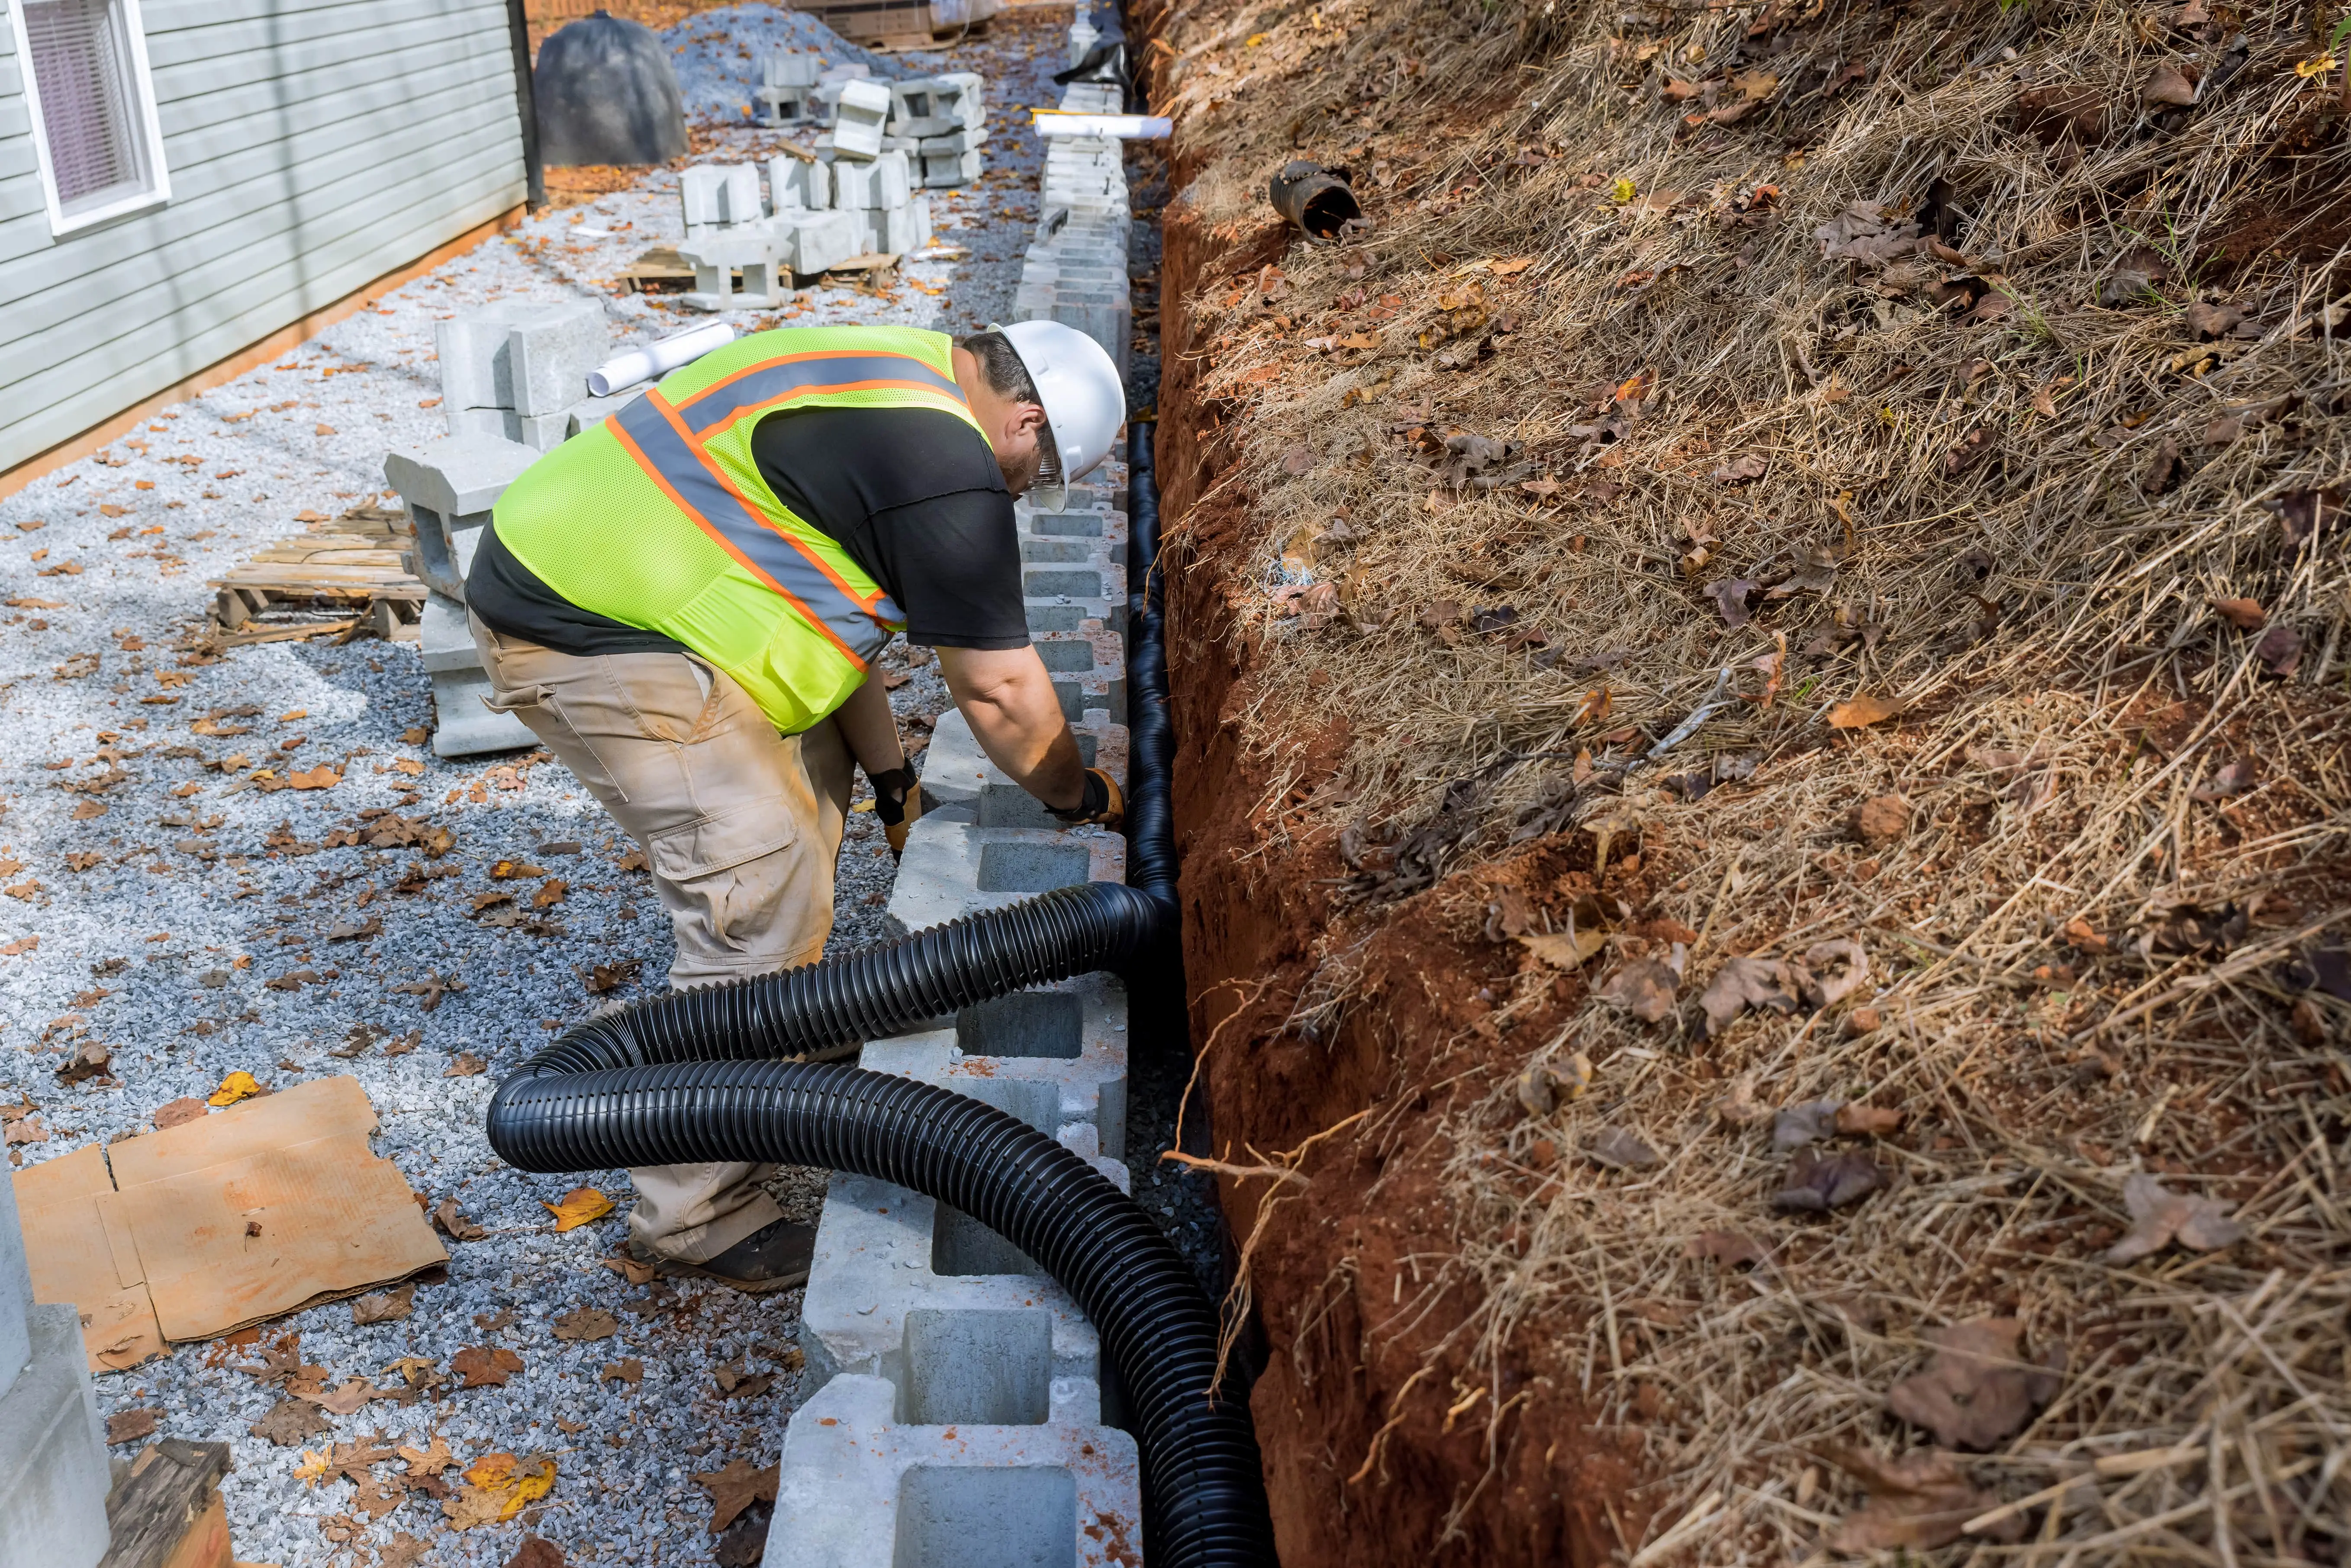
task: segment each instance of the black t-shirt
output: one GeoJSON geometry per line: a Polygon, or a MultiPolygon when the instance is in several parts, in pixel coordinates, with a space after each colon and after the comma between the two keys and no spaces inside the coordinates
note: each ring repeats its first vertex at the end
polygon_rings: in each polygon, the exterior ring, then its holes
{"type": "MultiPolygon", "coordinates": [[[[752,454],[768,485],[789,509],[839,543],[906,614],[908,641],[931,645],[1005,650],[1029,645],[1018,537],[1010,496],[987,444],[962,420],[936,409],[824,409],[778,413],[763,420],[752,435],[752,454]]],[[[524,566],[496,538],[494,524],[485,528],[466,580],[468,606],[496,631],[577,656],[682,649],[674,640],[571,605],[524,566]]]]}

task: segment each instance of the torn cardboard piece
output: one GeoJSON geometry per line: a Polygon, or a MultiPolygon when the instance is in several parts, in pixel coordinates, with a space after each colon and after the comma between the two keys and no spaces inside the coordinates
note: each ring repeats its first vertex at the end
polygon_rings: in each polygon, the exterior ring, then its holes
{"type": "Polygon", "coordinates": [[[344,1076],[301,1084],[174,1127],[53,1160],[16,1175],[37,1299],[78,1305],[93,1371],[121,1370],[161,1352],[165,1342],[208,1339],[308,1306],[372,1290],[448,1260],[397,1168],[369,1146],[379,1121],[357,1080],[344,1076]]]}

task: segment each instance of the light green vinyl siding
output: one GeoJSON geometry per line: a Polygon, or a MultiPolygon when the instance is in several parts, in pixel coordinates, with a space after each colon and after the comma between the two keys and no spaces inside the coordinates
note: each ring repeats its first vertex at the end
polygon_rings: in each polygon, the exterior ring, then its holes
{"type": "Polygon", "coordinates": [[[12,28],[0,20],[0,473],[256,341],[521,203],[525,180],[506,0],[144,0],[142,14],[172,190],[170,204],[62,238],[50,235],[12,28]]]}

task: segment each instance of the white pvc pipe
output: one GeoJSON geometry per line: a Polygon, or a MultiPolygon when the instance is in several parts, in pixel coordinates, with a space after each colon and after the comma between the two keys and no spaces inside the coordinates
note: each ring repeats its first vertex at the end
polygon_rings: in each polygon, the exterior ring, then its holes
{"type": "Polygon", "coordinates": [[[737,335],[734,327],[723,321],[705,324],[622,353],[598,367],[587,379],[590,393],[601,398],[640,382],[662,376],[731,342],[737,335]]]}
{"type": "Polygon", "coordinates": [[[1158,116],[1033,110],[1035,133],[1042,137],[1078,137],[1130,140],[1164,140],[1172,137],[1172,118],[1158,116]]]}

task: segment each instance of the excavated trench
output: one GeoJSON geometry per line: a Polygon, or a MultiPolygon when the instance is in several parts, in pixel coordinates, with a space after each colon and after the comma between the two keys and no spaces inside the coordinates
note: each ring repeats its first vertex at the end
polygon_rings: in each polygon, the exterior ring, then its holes
{"type": "MultiPolygon", "coordinates": [[[[1161,174],[1157,435],[1172,695],[1177,751],[1174,790],[1191,1044],[1200,1057],[1186,1147],[1244,1165],[1368,1116],[1381,1127],[1376,1140],[1332,1139],[1305,1186],[1219,1177],[1236,1348],[1258,1370],[1252,1402],[1285,1568],[1430,1563],[1606,1563],[1628,1527],[1632,1464],[1592,1432],[1573,1390],[1520,1368],[1471,1368],[1447,1344],[1471,1304],[1431,1267],[1451,1221],[1439,1192],[1441,1079],[1517,1059],[1493,1024],[1485,983],[1492,967],[1424,912],[1390,921],[1342,958],[1355,1001],[1333,1030],[1293,1021],[1311,1009],[1332,962],[1332,890],[1349,870],[1327,845],[1301,844],[1281,821],[1336,768],[1351,734],[1343,713],[1295,737],[1288,767],[1302,782],[1268,810],[1273,781],[1265,758],[1240,746],[1241,717],[1255,699],[1263,644],[1235,633],[1250,544],[1267,531],[1254,496],[1228,478],[1227,409],[1205,392],[1185,305],[1207,281],[1247,277],[1280,258],[1295,237],[1274,218],[1246,231],[1203,224],[1184,199],[1200,162],[1176,154],[1161,174]],[[1451,1375],[1447,1397],[1427,1398],[1428,1364],[1451,1375]]],[[[1157,0],[1130,7],[1129,34],[1142,50],[1172,7],[1157,0]]]]}

